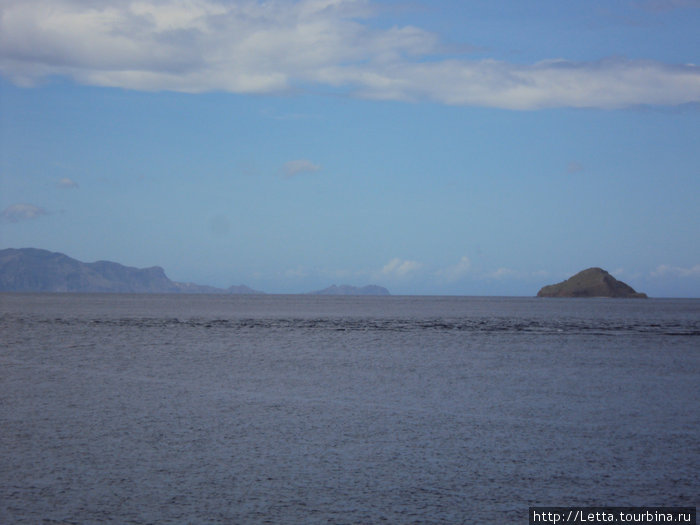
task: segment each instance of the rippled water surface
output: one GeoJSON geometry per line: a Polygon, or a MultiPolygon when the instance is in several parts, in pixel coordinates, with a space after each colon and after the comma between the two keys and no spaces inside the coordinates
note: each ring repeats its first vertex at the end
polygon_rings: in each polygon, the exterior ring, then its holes
{"type": "Polygon", "coordinates": [[[529,505],[697,505],[700,487],[700,301],[499,298],[0,294],[0,523],[526,523],[529,505]]]}

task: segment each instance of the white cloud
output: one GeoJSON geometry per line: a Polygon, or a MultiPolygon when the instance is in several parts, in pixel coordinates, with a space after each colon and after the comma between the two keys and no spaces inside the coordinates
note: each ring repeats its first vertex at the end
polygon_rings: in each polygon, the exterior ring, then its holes
{"type": "Polygon", "coordinates": [[[17,203],[6,208],[0,213],[0,217],[5,222],[10,222],[14,223],[22,221],[35,219],[48,213],[45,209],[31,204],[21,203],[17,203]]]}
{"type": "Polygon", "coordinates": [[[517,272],[511,269],[507,268],[498,268],[497,270],[490,272],[487,276],[492,279],[500,279],[514,277],[517,275],[517,272]]]}
{"type": "Polygon", "coordinates": [[[372,98],[401,98],[410,100],[427,99],[451,105],[470,105],[496,107],[518,110],[527,110],[560,107],[593,107],[610,109],[643,104],[673,105],[700,100],[700,67],[692,65],[668,65],[650,61],[610,59],[596,62],[574,62],[562,60],[549,60],[530,65],[521,65],[491,60],[476,62],[448,60],[418,64],[414,63],[403,63],[388,69],[376,69],[371,79],[365,74],[358,90],[361,95],[372,98]]]}
{"type": "MultiPolygon", "coordinates": [[[[0,71],[18,84],[31,85],[51,75],[63,75],[85,84],[143,90],[168,90],[190,92],[221,90],[236,93],[271,93],[308,87],[338,89],[359,97],[398,100],[428,100],[446,104],[484,106],[523,110],[556,107],[618,108],[641,104],[670,105],[700,102],[700,67],[695,65],[667,64],[656,61],[618,59],[578,62],[556,59],[526,65],[493,60],[472,61],[441,56],[443,47],[436,35],[412,26],[378,29],[367,21],[374,15],[373,3],[361,0],[301,0],[297,2],[242,0],[234,3],[221,0],[159,0],[86,2],[82,0],[4,0],[0,6],[0,71]]],[[[666,0],[664,4],[693,4],[688,0],[666,0]]]]}
{"type": "Polygon", "coordinates": [[[660,277],[669,275],[679,277],[700,277],[700,264],[697,264],[692,267],[688,268],[667,265],[663,265],[659,265],[656,269],[651,272],[651,277],[660,277]]]}
{"type": "Polygon", "coordinates": [[[66,177],[61,179],[57,182],[57,184],[60,188],[71,189],[78,188],[79,186],[76,182],[71,179],[66,177]]]}
{"type": "Polygon", "coordinates": [[[299,174],[304,173],[308,173],[315,172],[321,169],[321,166],[312,162],[312,161],[304,159],[299,159],[286,162],[283,168],[284,172],[287,177],[292,177],[299,174]]]}
{"type": "Polygon", "coordinates": [[[384,276],[391,277],[404,278],[422,268],[422,263],[416,261],[404,260],[398,258],[394,258],[383,267],[380,273],[384,276]]]}
{"type": "Polygon", "coordinates": [[[469,273],[471,266],[470,258],[463,256],[457,264],[437,271],[437,276],[449,282],[457,281],[469,273]]]}

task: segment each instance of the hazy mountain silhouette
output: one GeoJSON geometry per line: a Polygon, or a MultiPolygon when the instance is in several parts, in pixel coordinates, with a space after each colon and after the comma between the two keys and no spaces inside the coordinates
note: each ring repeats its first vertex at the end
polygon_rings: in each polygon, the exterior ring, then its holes
{"type": "Polygon", "coordinates": [[[0,250],[0,291],[33,292],[87,292],[136,293],[225,293],[246,294],[261,293],[245,286],[235,286],[225,289],[189,283],[181,283],[170,280],[161,267],[157,266],[142,269],[131,267],[108,261],[85,263],[72,258],[64,254],[35,248],[0,250]]]}
{"type": "Polygon", "coordinates": [[[333,285],[324,289],[312,292],[310,294],[323,295],[390,295],[390,292],[386,288],[375,285],[369,285],[362,287],[358,287],[347,285],[335,286],[337,285],[333,285]]]}

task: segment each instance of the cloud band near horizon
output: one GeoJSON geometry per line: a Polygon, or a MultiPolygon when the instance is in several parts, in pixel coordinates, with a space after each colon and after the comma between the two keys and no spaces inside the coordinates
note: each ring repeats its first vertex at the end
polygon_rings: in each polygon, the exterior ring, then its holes
{"type": "Polygon", "coordinates": [[[108,0],[92,5],[79,0],[3,0],[0,4],[0,72],[18,85],[32,86],[54,76],[67,77],[80,84],[148,91],[206,92],[221,91],[242,94],[271,94],[306,89],[340,91],[351,96],[378,100],[429,101],[442,104],[528,110],[561,107],[614,109],[640,105],[677,105],[700,102],[700,67],[693,64],[669,64],[656,61],[609,58],[580,62],[549,57],[532,64],[517,64],[504,61],[451,58],[438,36],[413,26],[378,29],[367,22],[376,14],[372,4],[362,0],[302,0],[298,2],[195,0],[185,3],[169,0],[138,1],[108,0]]]}
{"type": "Polygon", "coordinates": [[[45,215],[49,215],[49,212],[44,208],[28,203],[18,203],[6,207],[0,214],[0,222],[16,223],[18,222],[36,219],[45,215]]]}

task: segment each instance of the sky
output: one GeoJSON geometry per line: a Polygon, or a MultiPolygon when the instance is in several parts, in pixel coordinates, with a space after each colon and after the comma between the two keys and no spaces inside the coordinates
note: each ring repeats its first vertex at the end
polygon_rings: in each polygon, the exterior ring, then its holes
{"type": "Polygon", "coordinates": [[[481,1],[366,0],[233,1],[227,0],[0,0],[0,248],[36,247],[61,252],[82,261],[110,260],[137,267],[162,266],[172,280],[224,287],[241,283],[269,293],[302,293],[336,284],[385,286],[394,294],[533,296],[544,285],[560,281],[587,267],[600,266],[638,290],[657,297],[700,297],[700,0],[481,1]]]}

